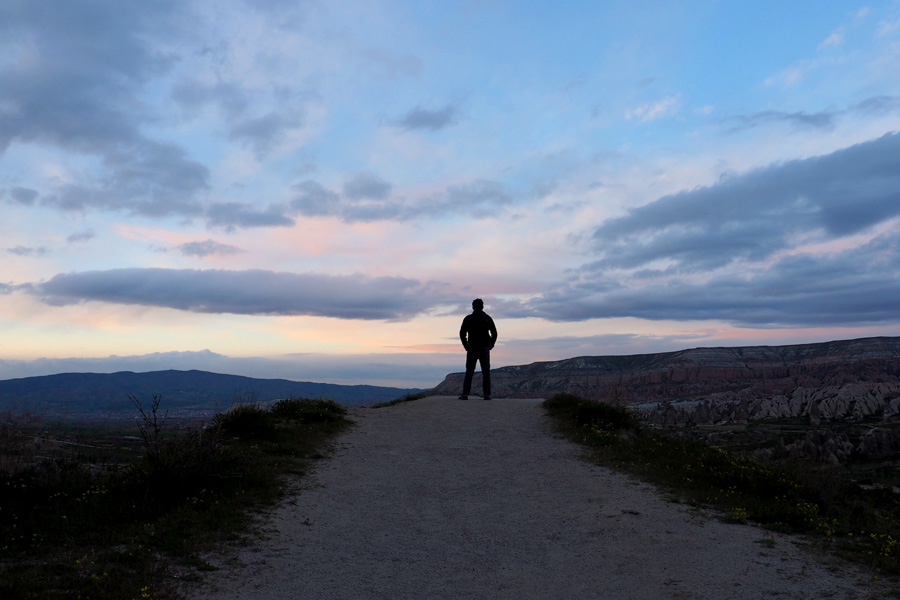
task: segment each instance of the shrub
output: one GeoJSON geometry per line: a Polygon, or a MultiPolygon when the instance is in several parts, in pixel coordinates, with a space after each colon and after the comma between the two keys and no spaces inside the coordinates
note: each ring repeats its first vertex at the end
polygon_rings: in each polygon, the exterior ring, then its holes
{"type": "Polygon", "coordinates": [[[559,393],[544,401],[543,406],[551,416],[564,415],[571,415],[578,406],[586,401],[585,400],[571,393],[559,393]]]}
{"type": "Polygon", "coordinates": [[[291,399],[280,400],[273,404],[270,409],[271,414],[280,422],[287,423],[333,423],[343,421],[348,411],[344,406],[327,399],[291,399]]]}
{"type": "Polygon", "coordinates": [[[233,447],[225,445],[222,441],[219,428],[212,427],[204,431],[196,430],[169,440],[154,454],[148,453],[130,468],[131,477],[126,479],[125,485],[135,489],[127,494],[145,498],[145,512],[154,513],[176,506],[197,495],[204,490],[214,492],[228,483],[228,475],[239,471],[240,455],[233,447]]]}
{"type": "Polygon", "coordinates": [[[640,427],[638,420],[625,408],[582,398],[570,393],[559,393],[544,402],[545,409],[553,416],[567,416],[576,424],[606,431],[638,431],[640,427]]]}
{"type": "Polygon", "coordinates": [[[220,428],[223,433],[231,437],[242,438],[248,438],[265,437],[271,434],[275,426],[275,421],[270,413],[255,403],[241,404],[232,408],[228,412],[217,415],[214,421],[214,426],[220,428]]]}

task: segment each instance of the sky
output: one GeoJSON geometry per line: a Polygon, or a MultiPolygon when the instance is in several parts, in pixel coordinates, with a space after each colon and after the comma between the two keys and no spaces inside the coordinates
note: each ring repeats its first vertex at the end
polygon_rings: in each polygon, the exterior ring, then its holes
{"type": "Polygon", "coordinates": [[[660,352],[696,347],[804,343],[900,333],[900,2],[836,0],[607,0],[601,1],[193,0],[3,0],[0,14],[0,379],[61,372],[190,369],[333,383],[431,387],[465,364],[458,328],[474,297],[482,297],[499,330],[493,367],[582,356],[660,352]]]}

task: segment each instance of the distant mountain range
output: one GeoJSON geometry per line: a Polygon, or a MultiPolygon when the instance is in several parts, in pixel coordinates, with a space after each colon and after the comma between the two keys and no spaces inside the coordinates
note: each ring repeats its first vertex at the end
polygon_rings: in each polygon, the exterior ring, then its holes
{"type": "Polygon", "coordinates": [[[168,410],[171,416],[197,416],[226,410],[235,403],[253,401],[265,402],[282,398],[327,398],[351,406],[388,401],[423,390],[362,385],[343,385],[293,381],[281,379],[262,379],[192,370],[188,371],[167,370],[144,373],[122,372],[108,374],[86,373],[70,373],[14,379],[0,381],[0,411],[24,412],[55,417],[105,417],[116,418],[136,414],[129,395],[136,397],[148,407],[154,395],[161,397],[161,410],[168,410]]]}

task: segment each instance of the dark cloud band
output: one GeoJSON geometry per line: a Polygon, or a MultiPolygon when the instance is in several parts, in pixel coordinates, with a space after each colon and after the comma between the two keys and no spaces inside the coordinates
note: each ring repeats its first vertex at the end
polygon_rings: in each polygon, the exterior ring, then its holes
{"type": "Polygon", "coordinates": [[[409,130],[424,130],[437,131],[455,124],[458,110],[455,106],[450,104],[440,109],[434,110],[430,110],[417,106],[400,118],[394,121],[394,125],[399,128],[409,130]]]}
{"type": "Polygon", "coordinates": [[[216,255],[222,256],[238,254],[245,251],[235,246],[221,243],[211,239],[202,241],[197,241],[184,243],[177,246],[178,251],[187,256],[196,256],[202,258],[209,256],[216,255]]]}
{"type": "Polygon", "coordinates": [[[794,245],[799,237],[812,236],[824,241],[850,235],[900,215],[900,134],[894,133],[823,156],[774,165],[727,179],[715,185],[670,195],[631,211],[628,215],[607,221],[594,232],[596,248],[602,257],[596,266],[600,268],[634,268],[650,265],[656,261],[666,261],[678,272],[702,272],[741,260],[760,261],[794,245]]]}
{"type": "Polygon", "coordinates": [[[371,320],[401,320],[410,318],[445,300],[434,285],[399,277],[370,277],[362,275],[337,276],[316,274],[300,274],[255,270],[239,271],[217,270],[187,270],[130,268],[100,271],[60,274],[43,283],[28,285],[26,289],[46,303],[53,305],[70,305],[92,301],[173,308],[180,310],[205,313],[227,313],[251,315],[298,315],[371,320]]]}
{"type": "Polygon", "coordinates": [[[343,196],[328,189],[316,181],[308,180],[294,186],[296,192],[289,209],[307,217],[330,216],[337,217],[346,222],[369,222],[382,220],[407,221],[419,218],[435,218],[455,214],[465,214],[477,216],[489,216],[514,202],[514,196],[500,183],[488,180],[476,180],[465,184],[450,186],[444,191],[432,196],[409,200],[396,198],[391,195],[392,185],[375,176],[365,175],[356,177],[345,183],[343,196]]]}
{"type": "Polygon", "coordinates": [[[718,320],[757,327],[796,326],[829,326],[891,322],[900,314],[900,230],[889,225],[900,219],[900,135],[894,133],[823,156],[777,164],[728,178],[715,185],[669,195],[610,220],[594,231],[593,242],[599,258],[582,266],[575,277],[522,306],[521,315],[561,321],[577,321],[598,318],[633,317],[655,320],[718,320]]]}

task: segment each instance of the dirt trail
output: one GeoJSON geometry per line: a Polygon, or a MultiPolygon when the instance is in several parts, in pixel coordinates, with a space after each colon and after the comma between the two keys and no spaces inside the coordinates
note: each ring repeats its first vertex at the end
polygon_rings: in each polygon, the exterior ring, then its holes
{"type": "Polygon", "coordinates": [[[796,539],[776,535],[774,547],[763,543],[764,532],[754,527],[726,524],[669,501],[651,487],[580,459],[581,448],[553,435],[538,400],[459,400],[448,397],[433,397],[381,409],[351,409],[357,425],[339,438],[334,453],[304,479],[303,490],[276,510],[267,521],[265,538],[208,575],[206,585],[191,597],[225,599],[315,599],[536,598],[665,599],[868,598],[872,590],[868,578],[849,567],[830,569],[795,546],[796,539]]]}

